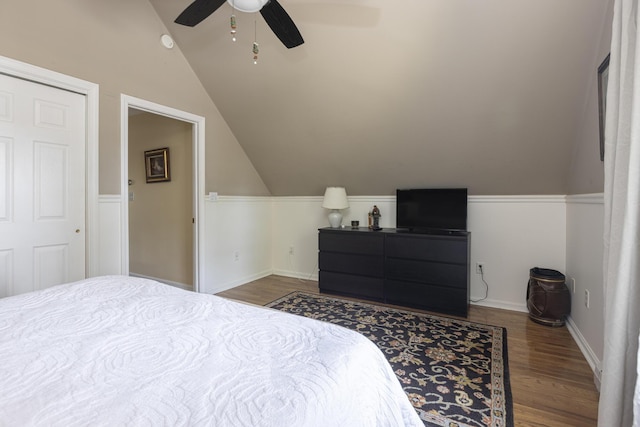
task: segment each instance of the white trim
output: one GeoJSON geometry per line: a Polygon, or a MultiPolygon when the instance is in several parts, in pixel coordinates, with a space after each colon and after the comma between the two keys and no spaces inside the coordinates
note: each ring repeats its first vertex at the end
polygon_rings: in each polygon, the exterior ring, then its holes
{"type": "Polygon", "coordinates": [[[318,278],[317,265],[315,274],[314,272],[305,274],[297,271],[278,269],[274,270],[272,274],[276,275],[304,280],[318,281],[319,277],[318,278]]]}
{"type": "MultiPolygon", "coordinates": [[[[553,195],[475,195],[468,196],[468,203],[558,203],[562,204],[567,202],[567,197],[579,197],[577,196],[553,195]]],[[[348,196],[348,200],[356,202],[372,202],[372,203],[384,201],[396,202],[396,195],[370,196],[348,196]]],[[[272,200],[280,202],[284,201],[289,202],[314,202],[323,200],[323,196],[271,196],[272,200]]],[[[587,195],[592,198],[598,194],[594,195],[587,195]]]]}
{"type": "Polygon", "coordinates": [[[228,282],[215,285],[212,294],[216,294],[239,286],[246,284],[271,275],[276,273],[272,270],[266,270],[260,272],[245,276],[228,282]]]}
{"type": "MultiPolygon", "coordinates": [[[[348,196],[348,200],[355,202],[370,203],[381,203],[386,201],[391,202],[396,202],[396,196],[394,195],[377,196],[369,195],[363,196],[348,196]]],[[[323,197],[319,197],[319,200],[323,200],[323,197]]]]}
{"type": "Polygon", "coordinates": [[[468,202],[471,203],[559,203],[563,204],[566,203],[566,195],[524,195],[526,196],[518,195],[483,195],[473,196],[468,196],[468,202]]]}
{"type": "Polygon", "coordinates": [[[590,367],[594,375],[594,382],[599,392],[602,371],[601,366],[601,362],[597,357],[573,320],[571,316],[567,316],[566,322],[567,328],[569,332],[578,346],[590,367]]]}
{"type": "MultiPolygon", "coordinates": [[[[324,196],[270,196],[271,200],[275,202],[301,202],[305,203],[312,202],[322,202],[324,196]]],[[[353,199],[353,197],[348,197],[348,199],[353,199]]]]}
{"type": "Polygon", "coordinates": [[[271,202],[273,198],[269,196],[217,196],[217,200],[214,200],[211,196],[207,195],[205,197],[206,201],[211,203],[222,202],[243,202],[241,203],[251,202],[262,203],[266,201],[271,202]]]}
{"type": "Polygon", "coordinates": [[[567,204],[604,204],[604,193],[594,193],[593,194],[589,194],[567,195],[567,204]]]}
{"type": "Polygon", "coordinates": [[[197,115],[145,100],[122,94],[121,99],[121,195],[122,207],[121,211],[122,227],[122,271],[124,275],[129,275],[129,243],[128,198],[128,113],[130,107],[151,113],[160,115],[192,124],[193,132],[193,190],[195,230],[194,237],[194,279],[193,290],[198,293],[201,289],[200,284],[204,282],[204,238],[205,234],[204,211],[205,127],[205,118],[197,115]]]}
{"type": "Polygon", "coordinates": [[[471,305],[474,305],[487,307],[507,310],[519,312],[529,312],[525,303],[521,304],[516,304],[511,302],[507,302],[499,300],[489,299],[479,301],[475,302],[470,302],[471,305]]]}
{"type": "Polygon", "coordinates": [[[95,236],[99,227],[98,220],[99,157],[99,85],[94,83],[83,80],[33,65],[0,56],[0,73],[70,91],[84,95],[86,102],[86,150],[85,159],[86,187],[85,194],[86,214],[85,270],[86,277],[91,277],[99,271],[98,240],[95,236]]]}

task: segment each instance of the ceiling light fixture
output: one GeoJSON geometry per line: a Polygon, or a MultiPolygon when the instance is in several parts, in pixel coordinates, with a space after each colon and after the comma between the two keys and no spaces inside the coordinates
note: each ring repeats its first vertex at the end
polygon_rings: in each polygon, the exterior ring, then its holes
{"type": "Polygon", "coordinates": [[[304,40],[294,22],[277,0],[195,0],[175,19],[175,23],[186,26],[193,27],[197,25],[217,10],[225,3],[230,3],[235,10],[239,10],[243,12],[252,13],[259,11],[265,21],[276,36],[288,49],[296,47],[304,43],[304,40]]]}
{"type": "Polygon", "coordinates": [[[243,12],[252,13],[260,11],[262,8],[269,0],[228,0],[226,1],[236,9],[243,12]]]}

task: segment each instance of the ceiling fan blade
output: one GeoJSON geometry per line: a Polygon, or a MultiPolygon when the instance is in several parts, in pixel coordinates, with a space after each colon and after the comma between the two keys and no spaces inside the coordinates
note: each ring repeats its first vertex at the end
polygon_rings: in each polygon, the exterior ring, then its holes
{"type": "Polygon", "coordinates": [[[175,23],[187,26],[193,27],[205,19],[214,12],[226,2],[226,0],[195,0],[176,18],[175,23]]]}
{"type": "Polygon", "coordinates": [[[289,49],[300,45],[304,43],[302,36],[294,23],[288,14],[276,0],[269,0],[262,8],[260,12],[267,23],[274,33],[281,41],[289,49]]]}

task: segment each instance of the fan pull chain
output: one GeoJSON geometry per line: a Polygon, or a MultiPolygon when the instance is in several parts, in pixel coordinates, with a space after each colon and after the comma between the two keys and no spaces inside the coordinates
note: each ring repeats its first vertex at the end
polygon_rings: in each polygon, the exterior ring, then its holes
{"type": "Polygon", "coordinates": [[[254,57],[253,55],[254,64],[257,64],[258,60],[259,49],[259,45],[257,42],[257,21],[254,21],[254,40],[252,50],[254,57]]]}
{"type": "Polygon", "coordinates": [[[254,41],[252,51],[254,55],[253,57],[254,61],[254,64],[257,64],[258,61],[259,45],[258,43],[254,41]]]}
{"type": "Polygon", "coordinates": [[[235,42],[236,40],[236,25],[235,6],[235,2],[236,1],[232,2],[232,6],[233,10],[230,19],[230,25],[231,29],[230,33],[232,37],[232,41],[235,42]]]}
{"type": "Polygon", "coordinates": [[[236,42],[236,19],[235,15],[232,14],[230,18],[230,24],[231,30],[230,32],[232,36],[232,41],[236,42]]]}

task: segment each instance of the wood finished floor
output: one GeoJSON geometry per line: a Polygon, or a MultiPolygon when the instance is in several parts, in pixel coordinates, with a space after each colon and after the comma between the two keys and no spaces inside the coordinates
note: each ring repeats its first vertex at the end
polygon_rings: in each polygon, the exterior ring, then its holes
{"type": "MultiPolygon", "coordinates": [[[[597,421],[598,394],[593,381],[593,374],[577,345],[565,327],[554,328],[540,325],[531,321],[526,313],[477,306],[471,305],[468,320],[507,328],[508,359],[514,410],[515,426],[559,427],[574,426],[578,427],[595,426],[597,421]]],[[[279,276],[271,276],[219,293],[220,296],[259,305],[264,305],[293,291],[319,292],[317,282],[279,276]]]]}

